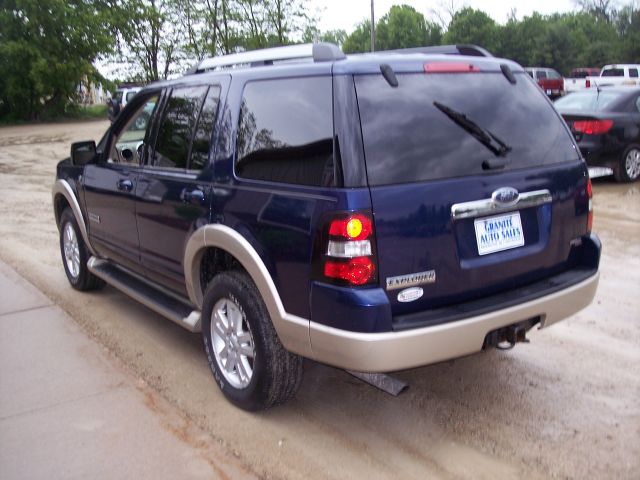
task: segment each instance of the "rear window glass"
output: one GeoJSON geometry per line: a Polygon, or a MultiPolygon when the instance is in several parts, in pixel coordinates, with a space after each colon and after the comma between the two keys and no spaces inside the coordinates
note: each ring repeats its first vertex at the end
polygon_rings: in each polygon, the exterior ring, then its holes
{"type": "Polygon", "coordinates": [[[319,186],[334,186],[334,178],[332,91],[331,77],[308,77],[250,82],[245,86],[238,127],[236,171],[239,177],[275,182],[319,186]]]}
{"type": "Polygon", "coordinates": [[[620,68],[611,68],[613,69],[609,69],[602,71],[601,76],[604,77],[623,77],[624,75],[624,69],[620,68]]]}
{"type": "Polygon", "coordinates": [[[177,88],[172,91],[166,106],[162,123],[158,132],[153,165],[157,167],[186,169],[189,148],[196,121],[199,115],[203,100],[208,88],[202,85],[201,87],[191,87],[177,88]]]}
{"type": "Polygon", "coordinates": [[[561,111],[576,110],[580,110],[597,111],[605,109],[615,101],[620,98],[620,93],[602,90],[599,92],[595,91],[591,92],[580,92],[572,93],[562,98],[558,99],[555,103],[556,109],[561,111]]]}
{"type": "Polygon", "coordinates": [[[637,78],[638,76],[638,70],[634,68],[630,68],[629,71],[629,76],[633,78],[637,78]]]}
{"type": "Polygon", "coordinates": [[[117,103],[121,102],[123,94],[123,92],[121,91],[115,91],[112,96],[112,100],[117,103]]]}
{"type": "Polygon", "coordinates": [[[502,73],[456,74],[398,74],[399,87],[393,89],[381,75],[365,75],[355,77],[359,103],[369,183],[373,185],[413,182],[486,173],[482,163],[499,158],[434,104],[438,103],[464,115],[478,126],[494,135],[511,148],[504,158],[507,163],[503,171],[558,163],[579,158],[571,138],[558,115],[548,103],[536,85],[521,74],[515,73],[517,81],[515,85],[510,84],[502,73]]]}

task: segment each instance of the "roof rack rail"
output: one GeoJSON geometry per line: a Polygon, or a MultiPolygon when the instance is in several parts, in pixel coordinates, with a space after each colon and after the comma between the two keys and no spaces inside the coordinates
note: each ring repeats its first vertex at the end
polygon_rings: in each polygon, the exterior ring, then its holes
{"type": "Polygon", "coordinates": [[[458,45],[446,45],[397,49],[374,52],[379,54],[390,53],[415,53],[438,54],[458,55],[491,57],[493,56],[490,52],[483,48],[472,44],[462,44],[458,45]]]}
{"type": "Polygon", "coordinates": [[[231,54],[204,59],[198,64],[190,69],[186,74],[200,73],[213,70],[222,70],[242,66],[257,66],[272,65],[276,63],[282,63],[309,60],[316,62],[323,62],[341,60],[347,57],[336,44],[322,42],[263,49],[231,54]]]}

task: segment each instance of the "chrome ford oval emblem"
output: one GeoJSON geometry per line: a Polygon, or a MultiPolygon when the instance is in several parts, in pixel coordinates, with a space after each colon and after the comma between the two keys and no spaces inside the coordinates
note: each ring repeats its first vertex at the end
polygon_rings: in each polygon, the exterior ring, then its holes
{"type": "Polygon", "coordinates": [[[515,188],[509,187],[503,187],[496,190],[492,193],[492,199],[494,203],[502,205],[513,205],[518,201],[519,197],[519,192],[515,188]]]}
{"type": "Polygon", "coordinates": [[[404,303],[411,302],[416,300],[422,297],[424,292],[422,288],[418,287],[411,287],[413,288],[408,288],[401,291],[397,296],[398,301],[404,303]]]}

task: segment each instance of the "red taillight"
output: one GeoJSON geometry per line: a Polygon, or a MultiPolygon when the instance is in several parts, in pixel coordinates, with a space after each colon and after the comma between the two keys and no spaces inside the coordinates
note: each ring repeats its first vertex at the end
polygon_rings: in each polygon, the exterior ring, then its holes
{"type": "Polygon", "coordinates": [[[594,135],[603,134],[609,131],[613,125],[613,120],[607,120],[587,120],[575,121],[573,125],[575,131],[589,135],[594,135]]]}
{"type": "Polygon", "coordinates": [[[432,62],[424,64],[424,71],[427,73],[477,73],[481,70],[475,65],[463,62],[432,62]]]}
{"type": "Polygon", "coordinates": [[[324,278],[354,286],[360,286],[376,281],[375,250],[373,245],[374,237],[374,229],[372,217],[368,214],[359,213],[337,214],[329,222],[324,251],[322,273],[324,278]]]}
{"type": "Polygon", "coordinates": [[[591,86],[591,83],[589,79],[587,79],[585,83],[585,87],[588,88],[592,87],[591,86]]]}
{"type": "Polygon", "coordinates": [[[332,220],[330,225],[329,232],[330,236],[336,236],[351,240],[366,240],[371,234],[373,229],[371,220],[363,214],[355,214],[345,218],[332,220]]]}
{"type": "Polygon", "coordinates": [[[593,222],[593,204],[592,195],[593,197],[592,188],[592,184],[591,179],[588,179],[587,188],[588,206],[587,229],[587,233],[591,233],[593,222]]]}
{"type": "Polygon", "coordinates": [[[324,267],[324,275],[329,278],[342,280],[352,285],[364,285],[372,278],[375,272],[375,266],[369,257],[357,257],[344,261],[340,261],[326,260],[324,267]]]}

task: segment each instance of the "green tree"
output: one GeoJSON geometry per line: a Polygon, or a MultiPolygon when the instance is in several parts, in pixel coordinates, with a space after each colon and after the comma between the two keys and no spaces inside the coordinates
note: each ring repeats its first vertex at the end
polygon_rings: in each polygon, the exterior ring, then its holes
{"type": "Polygon", "coordinates": [[[449,26],[448,30],[444,36],[444,42],[448,44],[475,44],[485,48],[490,51],[496,51],[499,46],[499,28],[495,21],[484,12],[480,10],[473,9],[467,7],[455,13],[449,26]]]}
{"type": "Polygon", "coordinates": [[[632,4],[621,9],[616,20],[616,25],[620,40],[620,62],[640,63],[640,10],[632,4]]]}
{"type": "Polygon", "coordinates": [[[335,30],[329,30],[325,32],[321,32],[314,24],[309,24],[305,29],[302,35],[302,43],[327,42],[342,46],[347,38],[347,32],[341,29],[335,30]]]}
{"type": "Polygon", "coordinates": [[[412,7],[405,5],[400,6],[392,6],[389,12],[381,18],[376,27],[376,48],[379,50],[387,50],[432,45],[440,45],[442,38],[442,32],[439,26],[434,23],[427,22],[422,14],[418,12],[412,7]]]}
{"type": "Polygon", "coordinates": [[[0,118],[33,119],[64,113],[74,101],[78,86],[83,79],[93,80],[100,77],[91,63],[99,56],[112,50],[115,39],[111,29],[113,5],[107,1],[55,0],[3,0],[0,12],[0,118]]]}
{"type": "Polygon", "coordinates": [[[352,33],[347,36],[342,47],[345,53],[361,53],[370,51],[371,45],[371,22],[367,20],[360,23],[352,33]]]}

